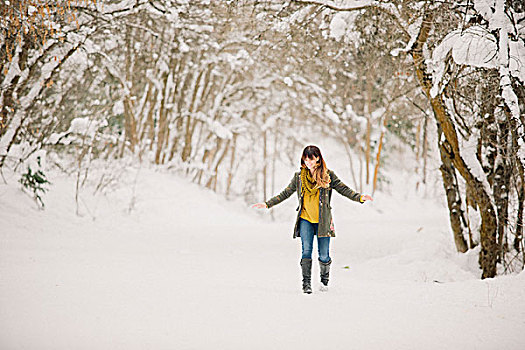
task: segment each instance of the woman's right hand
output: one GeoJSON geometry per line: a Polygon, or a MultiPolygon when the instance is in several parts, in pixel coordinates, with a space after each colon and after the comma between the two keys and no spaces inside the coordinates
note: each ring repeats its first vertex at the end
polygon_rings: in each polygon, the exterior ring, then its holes
{"type": "Polygon", "coordinates": [[[252,204],[252,208],[261,209],[267,208],[267,207],[266,203],[262,202],[264,203],[257,203],[253,205],[252,204]]]}

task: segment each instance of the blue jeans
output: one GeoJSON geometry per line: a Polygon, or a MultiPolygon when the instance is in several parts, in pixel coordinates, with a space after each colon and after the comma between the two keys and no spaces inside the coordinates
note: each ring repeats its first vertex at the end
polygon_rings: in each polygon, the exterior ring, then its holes
{"type": "MultiPolygon", "coordinates": [[[[313,243],[314,235],[317,235],[318,229],[318,223],[312,223],[300,217],[299,229],[302,245],[302,258],[312,259],[313,243]]],[[[329,249],[330,237],[317,237],[317,241],[319,260],[325,263],[329,262],[331,259],[329,255],[329,249]]]]}

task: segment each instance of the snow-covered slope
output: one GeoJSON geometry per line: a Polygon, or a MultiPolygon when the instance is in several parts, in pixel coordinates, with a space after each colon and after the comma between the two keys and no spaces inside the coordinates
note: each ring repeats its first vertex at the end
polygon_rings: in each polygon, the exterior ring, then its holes
{"type": "Polygon", "coordinates": [[[332,198],[337,236],[331,243],[332,266],[330,288],[327,293],[318,292],[318,265],[314,265],[314,294],[305,296],[301,291],[300,272],[300,241],[291,239],[295,203],[275,206],[277,221],[272,222],[267,211],[258,212],[238,202],[227,202],[214,194],[173,175],[141,169],[134,190],[127,186],[105,197],[84,195],[81,199],[82,217],[75,215],[74,179],[51,175],[53,186],[46,198],[46,211],[39,211],[11,178],[0,190],[0,349],[13,349],[346,349],[525,349],[525,273],[480,281],[476,254],[456,254],[450,234],[446,209],[434,199],[423,199],[411,190],[411,175],[406,173],[391,174],[397,180],[390,194],[376,193],[374,202],[360,205],[335,194],[332,198]]]}

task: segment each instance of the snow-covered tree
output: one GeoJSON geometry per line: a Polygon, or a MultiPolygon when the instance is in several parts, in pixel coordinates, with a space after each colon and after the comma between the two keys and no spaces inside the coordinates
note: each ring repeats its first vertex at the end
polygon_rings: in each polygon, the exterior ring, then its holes
{"type": "Polygon", "coordinates": [[[297,1],[308,6],[321,6],[335,12],[360,11],[375,11],[381,14],[381,20],[395,24],[398,40],[403,44],[390,53],[396,55],[405,54],[412,59],[413,70],[432,110],[439,131],[438,146],[442,161],[441,171],[450,211],[451,223],[457,248],[464,252],[469,248],[466,241],[468,236],[471,249],[480,242],[480,264],[483,278],[496,276],[498,264],[505,270],[511,270],[518,266],[523,269],[524,260],[523,249],[524,158],[525,118],[524,106],[517,97],[524,95],[525,40],[524,11],[519,2],[481,0],[472,2],[378,1],[297,1]],[[455,174],[462,176],[460,181],[455,174]]]}

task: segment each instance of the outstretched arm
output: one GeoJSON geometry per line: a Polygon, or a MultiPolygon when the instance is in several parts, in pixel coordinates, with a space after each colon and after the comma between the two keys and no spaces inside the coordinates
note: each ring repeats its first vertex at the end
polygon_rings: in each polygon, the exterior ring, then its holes
{"type": "Polygon", "coordinates": [[[289,185],[280,193],[276,196],[270,199],[263,203],[259,203],[252,205],[252,208],[265,208],[263,207],[270,208],[278,204],[288,198],[295,192],[297,188],[295,174],[289,185]]]}
{"type": "Polygon", "coordinates": [[[267,208],[270,208],[280,203],[291,196],[297,189],[296,179],[295,174],[287,187],[280,193],[277,196],[273,197],[265,202],[267,206],[267,208]]]}
{"type": "Polygon", "coordinates": [[[332,188],[342,195],[354,201],[358,202],[363,203],[368,200],[373,200],[371,196],[367,195],[363,195],[351,189],[347,186],[337,177],[333,171],[331,173],[331,184],[332,188]]]}

